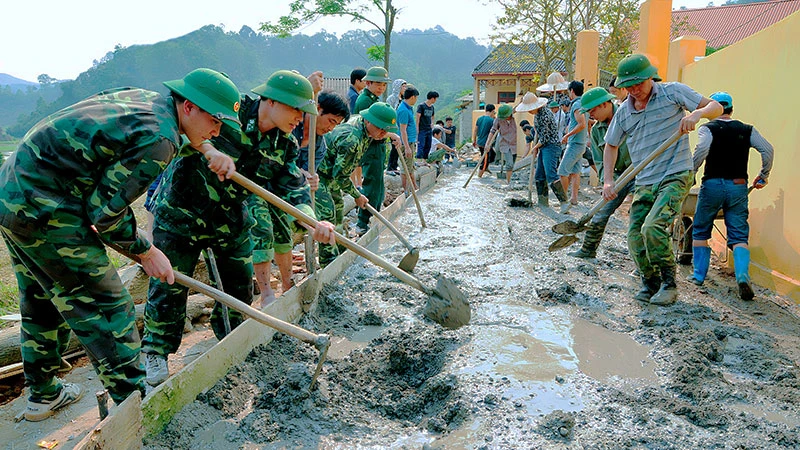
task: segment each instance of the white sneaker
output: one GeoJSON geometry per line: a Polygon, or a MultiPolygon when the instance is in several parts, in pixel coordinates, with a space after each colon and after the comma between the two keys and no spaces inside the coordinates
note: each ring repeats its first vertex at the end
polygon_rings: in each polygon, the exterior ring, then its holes
{"type": "Polygon", "coordinates": [[[145,382],[152,386],[157,386],[165,381],[169,376],[167,361],[165,356],[153,354],[146,354],[145,362],[146,376],[145,382]]]}
{"type": "Polygon", "coordinates": [[[77,402],[83,396],[83,391],[79,385],[71,383],[64,383],[58,397],[51,401],[41,400],[35,401],[28,397],[26,408],[24,415],[25,419],[29,421],[36,422],[41,421],[53,415],[58,410],[70,404],[77,402]]]}

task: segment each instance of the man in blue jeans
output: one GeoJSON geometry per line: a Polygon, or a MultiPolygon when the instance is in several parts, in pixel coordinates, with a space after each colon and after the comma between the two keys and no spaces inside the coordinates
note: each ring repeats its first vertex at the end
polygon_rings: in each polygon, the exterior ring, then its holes
{"type": "MultiPolygon", "coordinates": [[[[591,128],[590,138],[592,157],[595,162],[600,179],[603,179],[603,151],[605,144],[605,134],[618,107],[612,102],[616,97],[601,87],[594,87],[581,96],[582,113],[588,112],[590,116],[597,123],[591,128]]],[[[585,234],[582,246],[579,250],[569,253],[570,256],[587,259],[595,258],[608,221],[634,187],[634,183],[632,179],[620,189],[616,198],[609,201],[592,217],[585,234]]],[[[631,160],[624,137],[619,147],[616,163],[613,168],[614,179],[618,179],[623,172],[631,165],[631,160]]]]}
{"type": "Polygon", "coordinates": [[[754,296],[749,276],[750,252],[748,246],[749,231],[748,216],[748,176],[747,172],[749,151],[752,146],[761,154],[762,167],[752,186],[758,189],[765,187],[773,164],[773,146],[751,125],[732,119],[733,105],[732,98],[727,92],[716,92],[709,97],[722,105],[724,114],[698,128],[698,141],[693,158],[695,172],[705,161],[705,167],[693,223],[693,273],[688,279],[698,285],[703,285],[709,266],[711,251],[707,241],[711,238],[713,222],[719,210],[723,209],[727,235],[727,245],[733,252],[735,276],[742,300],[751,301],[754,296]]]}
{"type": "Polygon", "coordinates": [[[415,105],[419,95],[419,91],[412,85],[407,85],[403,95],[403,101],[397,106],[397,122],[405,166],[401,165],[402,173],[402,187],[406,193],[412,190],[416,190],[414,174],[414,148],[416,144],[417,133],[413,107],[415,105]]]}
{"type": "Polygon", "coordinates": [[[581,166],[580,161],[584,153],[588,139],[586,113],[581,113],[581,99],[584,89],[583,83],[579,81],[572,81],[569,85],[570,107],[568,117],[568,131],[563,135],[561,143],[567,146],[558,169],[564,191],[568,189],[571,183],[573,188],[572,197],[572,202],[562,202],[560,212],[565,215],[569,210],[571,204],[577,204],[577,190],[579,185],[581,166]]]}
{"type": "Polygon", "coordinates": [[[416,158],[421,159],[427,159],[429,155],[432,139],[432,129],[435,119],[435,110],[434,105],[438,99],[439,95],[436,91],[429,91],[426,97],[426,101],[417,105],[416,112],[416,122],[418,135],[417,138],[417,147],[416,158]]]}

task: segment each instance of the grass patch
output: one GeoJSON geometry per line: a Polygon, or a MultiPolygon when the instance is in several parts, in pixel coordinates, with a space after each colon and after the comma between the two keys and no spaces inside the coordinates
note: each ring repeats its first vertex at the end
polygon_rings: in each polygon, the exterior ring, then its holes
{"type": "Polygon", "coordinates": [[[16,283],[11,284],[3,282],[0,282],[0,315],[10,314],[19,312],[18,291],[18,287],[16,283]]]}

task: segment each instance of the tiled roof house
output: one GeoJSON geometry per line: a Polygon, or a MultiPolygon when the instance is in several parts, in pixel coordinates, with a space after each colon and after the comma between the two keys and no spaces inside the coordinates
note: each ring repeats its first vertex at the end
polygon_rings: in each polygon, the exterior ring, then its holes
{"type": "Polygon", "coordinates": [[[680,27],[672,38],[676,38],[682,35],[697,35],[703,37],[707,42],[707,46],[717,48],[729,45],[745,38],[783,19],[800,9],[800,0],[775,0],[771,1],[693,9],[672,10],[673,22],[685,23],[686,27],[680,27]]]}

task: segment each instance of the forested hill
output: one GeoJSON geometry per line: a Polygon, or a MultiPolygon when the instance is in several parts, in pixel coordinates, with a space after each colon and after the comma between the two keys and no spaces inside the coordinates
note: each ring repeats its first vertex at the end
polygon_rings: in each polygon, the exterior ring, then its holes
{"type": "MultiPolygon", "coordinates": [[[[361,31],[351,31],[339,37],[323,32],[311,36],[299,35],[283,39],[262,35],[245,26],[238,32],[227,32],[222,28],[210,25],[183,36],[154,44],[115,48],[74,80],[57,83],[62,95],[55,101],[38,101],[34,110],[5,111],[4,117],[20,117],[15,121],[0,122],[0,127],[7,127],[11,135],[20,136],[44,116],[99,91],[113,87],[134,86],[165,92],[162,81],[178,78],[196,67],[208,67],[226,72],[243,92],[264,82],[268,75],[277,69],[294,69],[304,74],[319,70],[332,77],[347,77],[354,66],[367,67],[378,64],[367,59],[366,49],[383,41],[377,35],[361,31]]],[[[473,38],[461,39],[438,27],[430,30],[408,30],[393,34],[390,72],[391,78],[402,78],[414,83],[423,94],[432,88],[440,92],[442,107],[450,102],[464,90],[472,88],[471,72],[490,51],[489,47],[479,45],[473,38]]],[[[4,91],[0,90],[0,104],[9,104],[2,97],[4,91]]],[[[26,95],[38,95],[35,91],[26,95]]]]}

